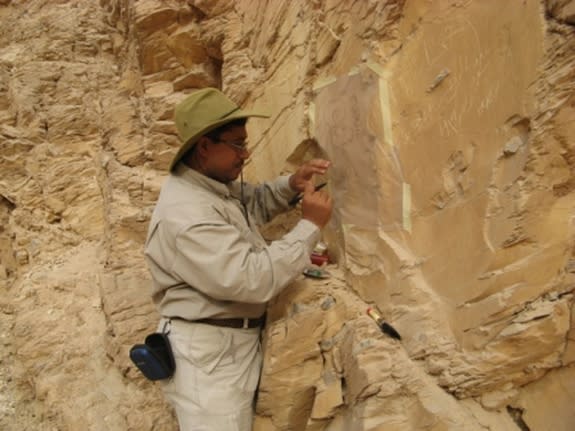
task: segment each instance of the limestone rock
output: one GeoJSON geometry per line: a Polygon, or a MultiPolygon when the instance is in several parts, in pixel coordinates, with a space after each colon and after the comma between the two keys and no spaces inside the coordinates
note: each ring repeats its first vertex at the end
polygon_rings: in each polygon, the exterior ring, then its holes
{"type": "Polygon", "coordinates": [[[547,0],[546,3],[548,9],[552,16],[553,16],[560,20],[570,24],[575,24],[575,2],[572,0],[547,0]]]}

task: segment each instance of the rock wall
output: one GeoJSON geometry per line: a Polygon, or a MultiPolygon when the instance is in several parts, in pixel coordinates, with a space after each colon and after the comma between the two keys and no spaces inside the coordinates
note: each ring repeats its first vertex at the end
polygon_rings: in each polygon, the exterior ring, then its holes
{"type": "MultiPolygon", "coordinates": [[[[239,103],[268,109],[272,119],[249,122],[250,140],[257,147],[245,176],[259,182],[290,170],[306,158],[322,154],[334,161],[327,185],[335,200],[334,218],[323,234],[333,261],[328,280],[301,279],[270,304],[268,326],[264,338],[265,357],[254,429],[266,430],[572,430],[575,424],[573,411],[575,340],[572,296],[575,285],[574,208],[575,170],[575,1],[383,0],[268,1],[240,0],[113,0],[87,1],[0,0],[0,343],[0,425],[1,429],[90,430],[177,430],[172,412],[155,385],[143,379],[129,362],[127,350],[154,328],[158,317],[151,303],[142,250],[148,220],[172,155],[179,146],[172,120],[173,105],[195,87],[218,86],[239,103]],[[364,311],[375,305],[402,335],[401,342],[385,336],[364,311]]],[[[293,223],[297,210],[263,230],[270,241],[293,223]]]]}

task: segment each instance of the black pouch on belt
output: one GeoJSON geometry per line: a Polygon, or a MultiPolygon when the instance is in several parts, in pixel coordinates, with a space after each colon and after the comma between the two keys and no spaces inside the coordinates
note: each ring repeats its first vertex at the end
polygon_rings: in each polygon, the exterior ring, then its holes
{"type": "Polygon", "coordinates": [[[171,377],[175,370],[175,362],[167,333],[161,333],[153,333],[147,336],[144,344],[136,344],[130,350],[130,358],[133,362],[146,378],[153,381],[167,379],[171,377]]]}

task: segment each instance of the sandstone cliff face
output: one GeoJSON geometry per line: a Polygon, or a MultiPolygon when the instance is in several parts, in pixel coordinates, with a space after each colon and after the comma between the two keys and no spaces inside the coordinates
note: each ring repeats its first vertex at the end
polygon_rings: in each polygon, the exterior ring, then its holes
{"type": "MultiPolygon", "coordinates": [[[[251,140],[258,147],[245,175],[258,182],[288,171],[307,157],[324,154],[334,162],[327,185],[335,200],[334,218],[324,233],[333,261],[330,280],[299,280],[271,304],[264,341],[265,360],[257,406],[256,430],[571,430],[575,425],[573,409],[575,345],[573,291],[575,284],[574,198],[575,182],[575,0],[476,1],[448,0],[316,1],[184,0],[1,1],[0,6],[0,337],[0,425],[1,429],[88,430],[175,430],[178,426],[156,386],[144,380],[130,363],[126,352],[156,326],[157,316],[149,298],[148,277],[142,255],[147,222],[178,141],[172,119],[173,105],[192,88],[216,85],[241,104],[268,109],[272,119],[249,123],[251,140]],[[364,311],[374,304],[402,335],[401,343],[385,336],[364,311]]],[[[264,230],[270,241],[286,229],[297,214],[289,214],[264,230]]]]}

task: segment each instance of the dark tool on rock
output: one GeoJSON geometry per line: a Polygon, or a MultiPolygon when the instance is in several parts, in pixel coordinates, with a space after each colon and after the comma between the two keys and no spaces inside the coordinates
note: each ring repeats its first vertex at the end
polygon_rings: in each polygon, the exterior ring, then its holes
{"type": "MultiPolygon", "coordinates": [[[[303,197],[303,194],[299,194],[293,198],[289,201],[289,205],[292,206],[296,206],[303,197]]],[[[315,187],[315,191],[317,191],[326,186],[328,184],[326,183],[321,183],[315,187]]]]}
{"type": "Polygon", "coordinates": [[[374,309],[371,307],[367,309],[367,313],[378,325],[383,332],[393,338],[398,340],[402,340],[400,334],[391,325],[384,321],[381,315],[374,309]]]}
{"type": "Polygon", "coordinates": [[[330,275],[327,271],[320,268],[306,268],[303,272],[303,273],[306,277],[318,279],[326,279],[330,277],[330,275]]]}

